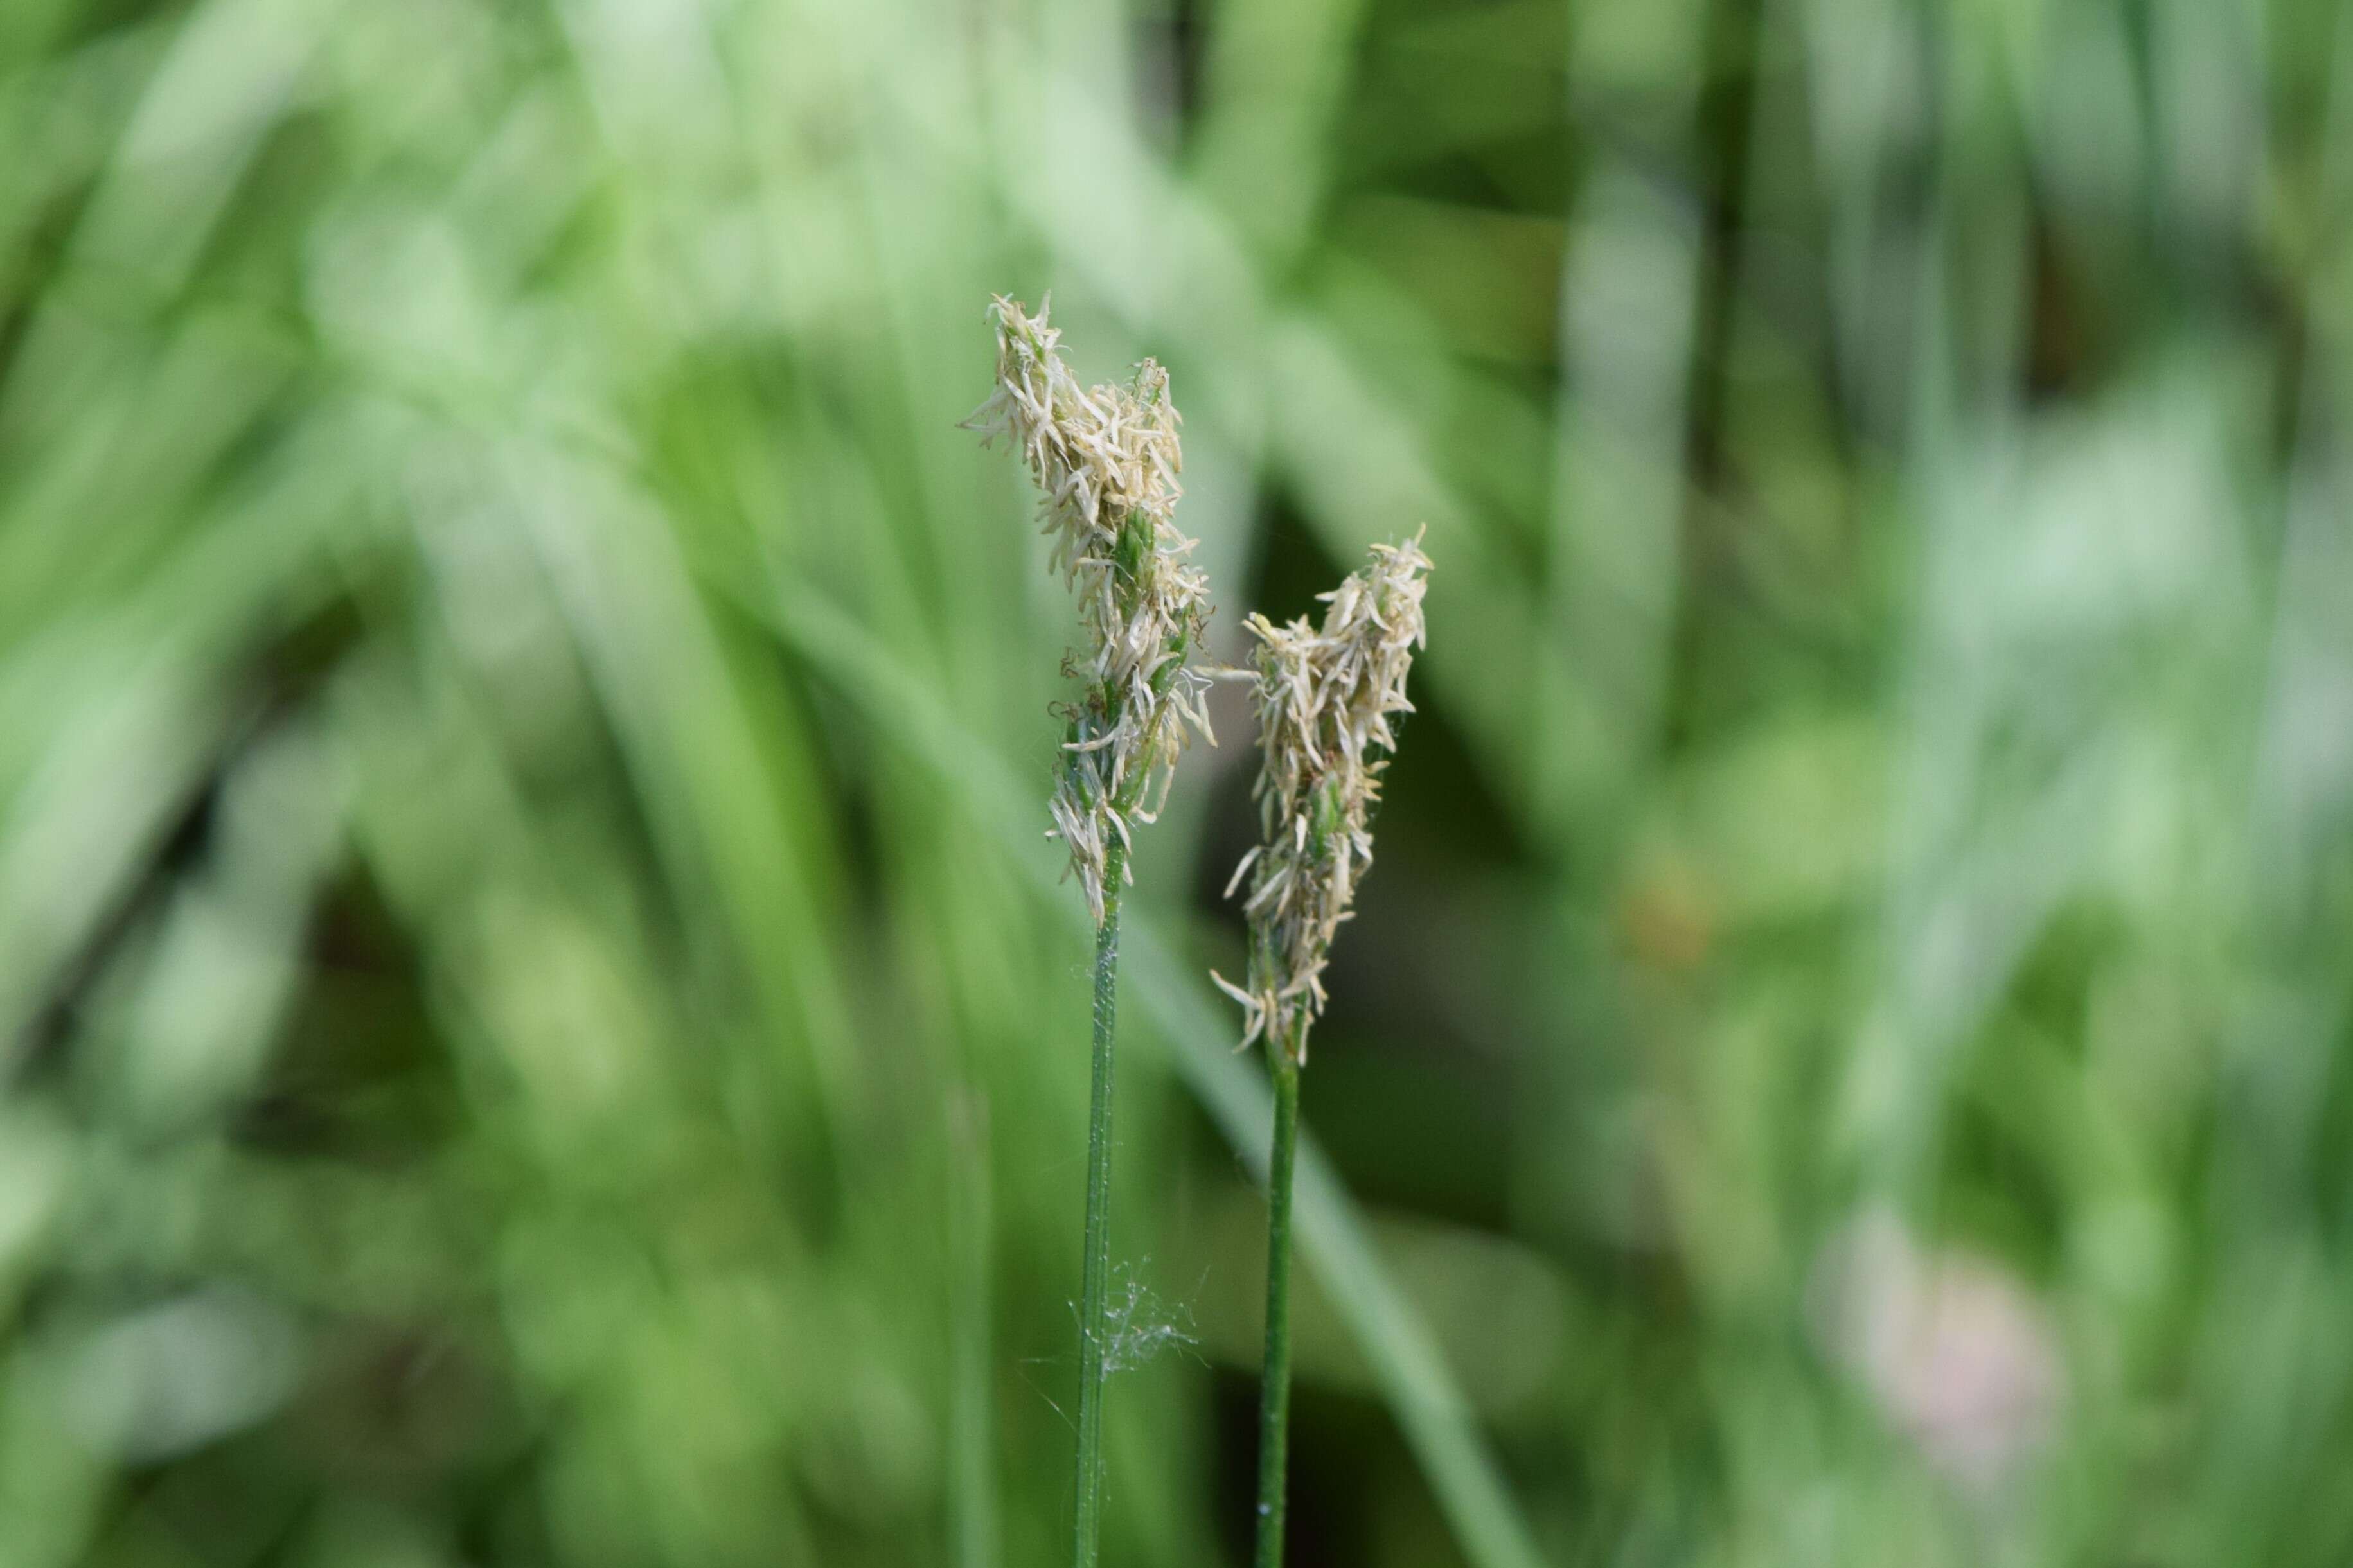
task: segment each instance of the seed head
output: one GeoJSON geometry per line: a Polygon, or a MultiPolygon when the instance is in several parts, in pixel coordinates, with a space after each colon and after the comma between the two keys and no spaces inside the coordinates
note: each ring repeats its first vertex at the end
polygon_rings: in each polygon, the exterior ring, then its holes
{"type": "Polygon", "coordinates": [[[1328,605],[1320,629],[1303,617],[1281,626],[1255,615],[1245,625],[1257,642],[1255,699],[1261,731],[1261,772],[1256,784],[1263,841],[1240,861],[1227,889],[1229,897],[1249,875],[1250,960],[1247,988],[1211,975],[1245,1010],[1245,1047],[1262,1036],[1303,1065],[1308,1028],[1327,1002],[1321,978],[1338,924],[1349,918],[1355,887],[1372,862],[1369,815],[1379,797],[1379,778],[1396,744],[1391,717],[1412,710],[1405,688],[1413,652],[1427,640],[1421,601],[1430,563],[1417,537],[1404,544],[1372,546],[1372,561],[1320,598],[1328,605]]]}
{"type": "Polygon", "coordinates": [[[1186,662],[1210,613],[1206,575],[1187,560],[1195,543],[1173,525],[1181,454],[1166,371],[1146,358],[1126,382],[1082,389],[1059,353],[1059,332],[1048,324],[1049,305],[1032,319],[1017,301],[998,295],[990,308],[998,353],[995,392],[965,424],[988,440],[1009,435],[1040,489],[1042,530],[1051,540],[1050,563],[1080,598],[1082,642],[1065,661],[1066,672],[1082,682],[1082,695],[1060,709],[1068,727],[1050,813],[1098,924],[1103,919],[1106,858],[1113,835],[1125,845],[1133,824],[1155,819],[1190,724],[1209,734],[1203,698],[1208,679],[1186,662]],[[1145,805],[1154,771],[1159,773],[1159,797],[1145,805]]]}

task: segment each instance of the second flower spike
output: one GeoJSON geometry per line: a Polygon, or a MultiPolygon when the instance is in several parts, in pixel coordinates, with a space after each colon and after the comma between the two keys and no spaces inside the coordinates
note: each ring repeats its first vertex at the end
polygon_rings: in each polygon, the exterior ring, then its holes
{"type": "Polygon", "coordinates": [[[1246,625],[1259,643],[1255,689],[1262,757],[1256,790],[1262,840],[1237,867],[1228,894],[1249,879],[1250,962],[1245,986],[1212,977],[1245,1007],[1245,1046],[1264,1035],[1294,1063],[1304,1063],[1308,1028],[1326,1003],[1322,976],[1337,926],[1348,918],[1355,888],[1372,860],[1369,818],[1394,736],[1392,718],[1410,710],[1405,685],[1413,653],[1425,640],[1422,598],[1430,564],[1417,537],[1399,545],[1373,545],[1370,562],[1322,598],[1327,605],[1320,628],[1303,616],[1282,626],[1254,615],[1246,625]]]}

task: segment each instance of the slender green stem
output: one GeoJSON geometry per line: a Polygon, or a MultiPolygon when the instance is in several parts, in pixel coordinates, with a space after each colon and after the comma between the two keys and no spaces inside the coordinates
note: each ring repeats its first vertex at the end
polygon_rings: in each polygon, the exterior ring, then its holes
{"type": "Polygon", "coordinates": [[[1265,1336],[1262,1365],[1256,1568],[1281,1568],[1284,1538],[1290,1392],[1290,1321],[1291,1228],[1300,1070],[1288,1042],[1276,1042],[1269,1052],[1274,1100],[1274,1119],[1268,1173],[1269,1218],[1265,1336]]]}
{"type": "Polygon", "coordinates": [[[1092,1568],[1097,1560],[1103,1491],[1102,1424],[1108,1327],[1106,1304],[1109,1245],[1109,1201],[1112,1152],[1111,1131],[1120,890],[1124,873],[1125,846],[1114,837],[1105,856],[1102,924],[1098,928],[1094,973],[1091,1096],[1081,1316],[1081,1386],[1079,1395],[1074,1568],[1092,1568]]]}

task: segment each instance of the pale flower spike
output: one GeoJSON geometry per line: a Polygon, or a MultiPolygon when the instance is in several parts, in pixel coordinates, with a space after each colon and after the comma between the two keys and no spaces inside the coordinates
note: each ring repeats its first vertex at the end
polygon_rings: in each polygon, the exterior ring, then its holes
{"type": "Polygon", "coordinates": [[[1130,383],[1082,389],[1058,353],[1059,332],[1047,324],[1050,301],[1032,319],[1018,302],[998,295],[990,307],[997,348],[996,391],[967,422],[986,441],[1009,434],[1043,493],[1040,512],[1053,565],[1080,597],[1083,640],[1065,668],[1085,682],[1083,697],[1062,710],[1069,725],[1050,813],[1097,923],[1103,920],[1107,854],[1113,837],[1126,846],[1132,825],[1154,820],[1191,723],[1208,738],[1207,677],[1187,664],[1209,614],[1207,576],[1187,559],[1195,545],[1172,522],[1181,454],[1166,372],[1148,358],[1136,366],[1130,383]],[[1160,772],[1158,800],[1145,804],[1154,770],[1160,772]]]}
{"type": "Polygon", "coordinates": [[[1320,629],[1303,617],[1282,626],[1253,615],[1245,626],[1259,641],[1255,690],[1263,763],[1256,788],[1263,841],[1238,865],[1228,895],[1252,873],[1245,908],[1251,931],[1247,988],[1211,975],[1245,1010],[1244,1047],[1263,1037],[1303,1065],[1309,1027],[1326,1004],[1322,976],[1338,924],[1349,918],[1354,890],[1373,860],[1368,822],[1387,762],[1374,752],[1394,752],[1393,715],[1412,710],[1405,689],[1413,652],[1426,642],[1422,601],[1430,563],[1417,536],[1400,545],[1373,545],[1371,562],[1320,598],[1328,605],[1320,629]]]}

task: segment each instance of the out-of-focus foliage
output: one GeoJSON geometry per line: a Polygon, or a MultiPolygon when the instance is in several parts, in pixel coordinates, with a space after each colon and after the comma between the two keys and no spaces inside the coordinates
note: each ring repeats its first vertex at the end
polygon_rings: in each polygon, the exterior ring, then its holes
{"type": "MultiPolygon", "coordinates": [[[[1307,1171],[1293,1537],[1304,1564],[2341,1563],[2353,1543],[2353,29],[2332,1],[1165,0],[8,0],[0,12],[0,1553],[8,1568],[636,1568],[1053,1562],[1064,1535],[1085,1083],[1084,917],[1040,831],[1069,626],[1015,464],[954,428],[988,384],[987,295],[1046,291],[1088,378],[1150,353],[1170,366],[1225,655],[1242,611],[1297,614],[1373,541],[1429,525],[1430,642],[1304,1098],[1328,1165],[1307,1171]]],[[[1144,1567],[1237,1562],[1248,1535],[1263,1095],[1202,972],[1240,955],[1221,884],[1250,832],[1240,703],[1138,849],[1114,1232],[1141,1363],[1112,1384],[1108,1561],[1144,1567]]]]}

